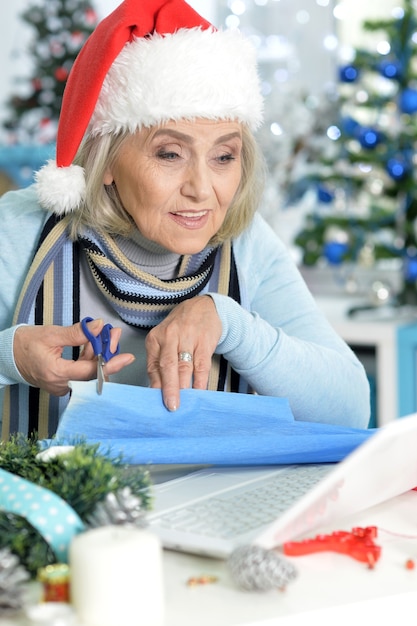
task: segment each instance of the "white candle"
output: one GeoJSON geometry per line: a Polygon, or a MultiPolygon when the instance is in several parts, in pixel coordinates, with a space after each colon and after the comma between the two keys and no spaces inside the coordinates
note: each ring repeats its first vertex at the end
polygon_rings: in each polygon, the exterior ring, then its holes
{"type": "Polygon", "coordinates": [[[164,608],[162,562],[162,551],[159,539],[148,531],[127,526],[106,526],[80,533],[70,543],[69,558],[71,581],[71,600],[78,617],[84,626],[162,626],[164,619],[164,608]]]}

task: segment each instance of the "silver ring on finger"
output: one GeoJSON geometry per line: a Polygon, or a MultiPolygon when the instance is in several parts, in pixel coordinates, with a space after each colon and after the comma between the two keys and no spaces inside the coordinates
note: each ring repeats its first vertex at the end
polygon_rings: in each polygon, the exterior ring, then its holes
{"type": "Polygon", "coordinates": [[[180,351],[178,355],[178,360],[181,362],[190,362],[190,364],[193,360],[193,357],[191,353],[187,351],[180,351]]]}

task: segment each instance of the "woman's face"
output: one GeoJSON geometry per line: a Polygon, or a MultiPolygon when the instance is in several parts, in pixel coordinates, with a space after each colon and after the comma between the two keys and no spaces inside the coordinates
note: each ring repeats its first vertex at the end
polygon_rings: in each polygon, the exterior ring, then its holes
{"type": "Polygon", "coordinates": [[[122,146],[114,165],[105,172],[104,185],[115,183],[122,203],[143,236],[178,254],[191,254],[201,251],[221,226],[241,180],[242,127],[238,122],[199,119],[195,121],[169,122],[160,127],[142,130],[128,137],[122,146]]]}

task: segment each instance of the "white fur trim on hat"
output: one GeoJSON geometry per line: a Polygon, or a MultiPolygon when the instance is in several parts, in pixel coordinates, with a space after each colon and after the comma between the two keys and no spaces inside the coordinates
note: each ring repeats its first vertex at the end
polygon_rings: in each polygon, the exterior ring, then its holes
{"type": "Polygon", "coordinates": [[[42,207],[59,215],[63,215],[72,211],[80,206],[83,202],[85,198],[86,188],[84,169],[77,165],[71,165],[68,167],[58,167],[54,161],[50,160],[35,174],[36,188],[39,201],[42,207]]]}
{"type": "Polygon", "coordinates": [[[249,40],[236,30],[218,31],[209,29],[191,28],[164,35],[154,34],[146,38],[136,38],[132,43],[127,43],[112,65],[106,77],[88,130],[93,136],[124,131],[134,132],[142,127],[148,127],[171,120],[203,118],[212,119],[231,119],[245,123],[254,130],[259,126],[262,120],[263,103],[257,71],[256,50],[249,40]]]}

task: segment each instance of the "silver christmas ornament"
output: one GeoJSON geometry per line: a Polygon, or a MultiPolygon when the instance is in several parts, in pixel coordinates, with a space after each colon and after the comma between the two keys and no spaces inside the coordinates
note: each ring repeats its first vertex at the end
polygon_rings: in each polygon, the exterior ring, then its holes
{"type": "Polygon", "coordinates": [[[115,492],[108,493],[103,501],[98,503],[90,517],[86,520],[88,525],[93,528],[109,525],[124,525],[129,524],[134,525],[139,528],[147,527],[146,512],[142,507],[141,500],[138,496],[134,495],[129,487],[125,487],[115,492]]]}
{"type": "Polygon", "coordinates": [[[268,591],[274,589],[284,589],[297,575],[297,571],[293,564],[281,556],[274,550],[268,550],[256,545],[246,545],[239,547],[233,551],[229,558],[228,563],[233,579],[241,589],[249,591],[268,591]]]}
{"type": "Polygon", "coordinates": [[[7,547],[0,550],[0,616],[17,612],[23,607],[24,601],[24,597],[26,590],[26,584],[29,580],[30,576],[26,569],[20,563],[18,557],[11,552],[7,547]]]}

